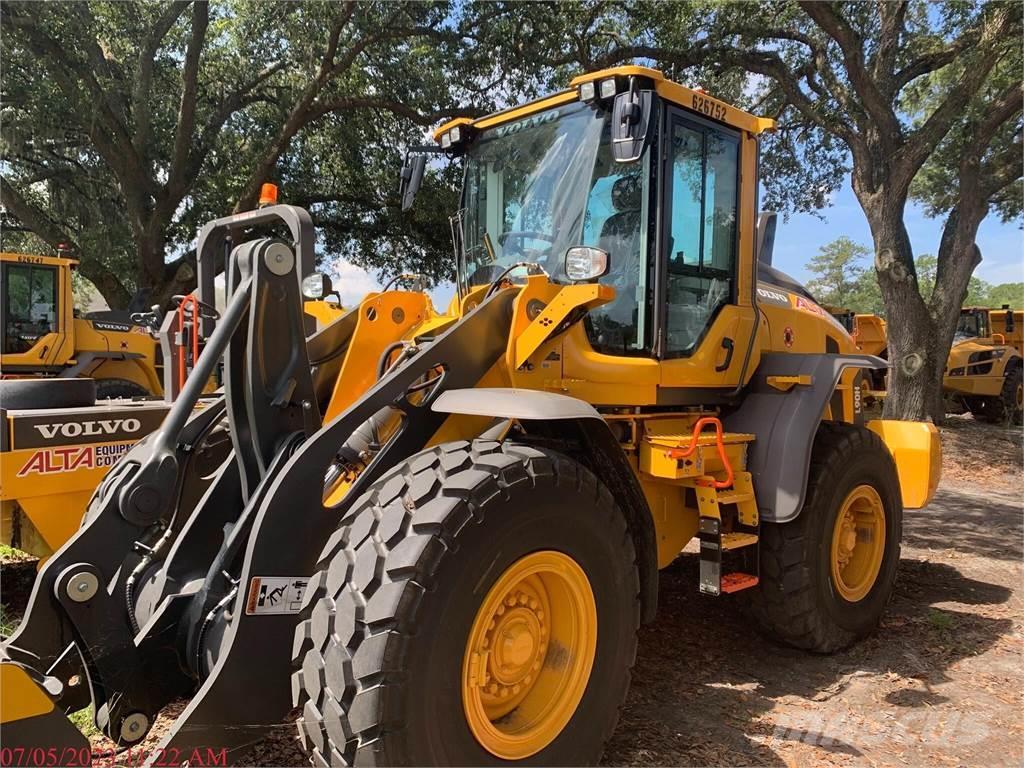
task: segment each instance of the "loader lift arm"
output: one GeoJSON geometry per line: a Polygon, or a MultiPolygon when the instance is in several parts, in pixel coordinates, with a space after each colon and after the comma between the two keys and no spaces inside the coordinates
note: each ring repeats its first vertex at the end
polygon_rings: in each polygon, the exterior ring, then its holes
{"type": "MultiPolygon", "coordinates": [[[[323,543],[360,491],[391,467],[421,449],[448,416],[428,407],[444,390],[472,387],[505,351],[515,289],[499,290],[434,338],[417,343],[415,352],[385,375],[347,410],[325,427],[305,343],[298,258],[312,244],[302,238],[304,210],[277,206],[207,224],[200,236],[201,264],[211,260],[217,249],[209,245],[233,228],[281,220],[301,223],[292,228],[295,244],[271,237],[244,242],[233,250],[228,268],[229,305],[161,430],[136,446],[96,492],[88,523],[40,572],[24,622],[4,648],[4,663],[17,664],[56,704],[50,718],[94,702],[98,726],[115,741],[126,745],[142,740],[160,708],[175,697],[196,693],[160,746],[186,754],[193,746],[239,748],[255,741],[287,715],[294,614],[262,615],[246,611],[252,579],[309,578],[323,543]],[[342,444],[365,422],[386,406],[398,409],[402,424],[360,475],[344,500],[333,509],[324,505],[324,479],[342,444]],[[196,443],[223,419],[230,425],[232,451],[214,475],[197,488],[187,462],[196,443]],[[203,384],[220,356],[225,357],[225,398],[215,407],[192,414],[203,384]],[[434,383],[411,401],[409,395],[426,378],[434,383]],[[65,683],[77,674],[89,684],[75,689],[65,683]],[[79,602],[72,597],[83,583],[89,598],[79,602]],[[240,697],[251,704],[244,709],[237,706],[240,697]]],[[[20,730],[17,721],[4,726],[5,743],[18,743],[20,730]]]]}

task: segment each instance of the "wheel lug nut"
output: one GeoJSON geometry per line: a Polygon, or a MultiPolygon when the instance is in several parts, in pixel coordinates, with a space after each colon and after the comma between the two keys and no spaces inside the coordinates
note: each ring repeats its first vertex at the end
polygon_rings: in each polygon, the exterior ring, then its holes
{"type": "Polygon", "coordinates": [[[518,685],[513,686],[512,691],[513,694],[516,695],[520,692],[521,688],[520,685],[516,684],[518,685]]]}

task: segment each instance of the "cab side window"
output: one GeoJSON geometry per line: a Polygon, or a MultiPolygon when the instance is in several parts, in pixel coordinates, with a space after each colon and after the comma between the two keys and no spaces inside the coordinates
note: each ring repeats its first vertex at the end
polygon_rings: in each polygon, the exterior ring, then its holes
{"type": "Polygon", "coordinates": [[[668,195],[671,201],[668,240],[666,315],[666,352],[668,356],[679,356],[691,353],[721,306],[731,300],[734,290],[738,197],[738,139],[714,129],[676,119],[671,124],[670,166],[668,195]]]}
{"type": "Polygon", "coordinates": [[[57,330],[57,295],[56,270],[50,267],[11,263],[4,266],[4,353],[17,353],[28,352],[39,339],[57,330]]]}

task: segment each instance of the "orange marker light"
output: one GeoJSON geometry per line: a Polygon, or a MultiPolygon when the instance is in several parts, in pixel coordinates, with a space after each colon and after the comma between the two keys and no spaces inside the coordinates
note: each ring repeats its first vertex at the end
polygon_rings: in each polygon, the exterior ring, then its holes
{"type": "Polygon", "coordinates": [[[273,205],[277,203],[278,199],[278,188],[275,184],[269,183],[263,183],[260,191],[259,206],[273,205]]]}

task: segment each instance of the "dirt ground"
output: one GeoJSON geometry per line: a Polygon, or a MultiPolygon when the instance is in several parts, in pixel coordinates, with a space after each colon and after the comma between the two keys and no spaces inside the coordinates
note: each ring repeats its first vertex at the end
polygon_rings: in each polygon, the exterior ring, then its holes
{"type": "MultiPolygon", "coordinates": [[[[901,566],[892,603],[877,634],[845,652],[821,657],[780,646],[757,636],[736,599],[701,597],[697,592],[697,558],[687,553],[661,574],[659,619],[642,629],[631,690],[615,734],[603,757],[606,765],[666,766],[803,765],[847,766],[1024,765],[1024,484],[1021,431],[976,423],[969,417],[952,417],[943,428],[944,476],[938,495],[926,511],[906,511],[901,566]]],[[[247,758],[255,765],[305,765],[289,726],[284,726],[247,758]]],[[[6,607],[14,583],[5,564],[3,582],[6,607]]]]}

